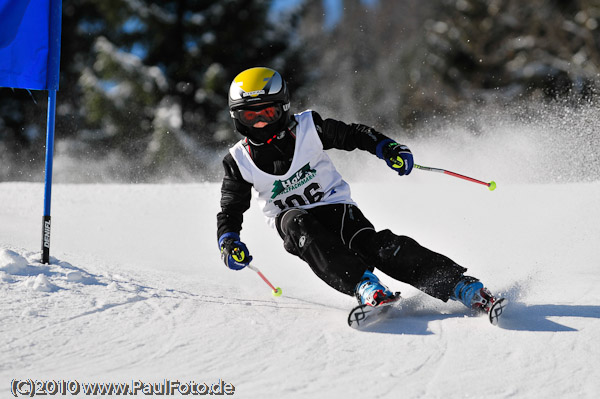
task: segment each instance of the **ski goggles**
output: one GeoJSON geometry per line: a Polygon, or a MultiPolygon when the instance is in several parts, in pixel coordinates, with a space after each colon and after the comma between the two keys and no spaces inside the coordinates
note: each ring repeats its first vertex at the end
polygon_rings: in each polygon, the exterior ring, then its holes
{"type": "Polygon", "coordinates": [[[254,124],[260,121],[263,121],[267,123],[272,123],[278,120],[281,116],[283,112],[280,104],[273,105],[256,110],[246,109],[242,109],[234,111],[236,114],[238,120],[243,124],[250,127],[254,126],[254,124]]]}

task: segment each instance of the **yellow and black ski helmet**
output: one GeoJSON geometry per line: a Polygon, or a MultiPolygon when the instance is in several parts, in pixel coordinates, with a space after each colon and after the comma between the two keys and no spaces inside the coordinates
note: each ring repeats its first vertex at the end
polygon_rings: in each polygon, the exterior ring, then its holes
{"type": "Polygon", "coordinates": [[[264,142],[274,134],[284,129],[287,125],[289,120],[290,98],[286,82],[278,72],[270,68],[264,67],[253,67],[238,74],[231,83],[228,97],[230,114],[233,119],[236,131],[243,135],[260,142],[264,142]],[[269,120],[269,126],[261,128],[254,128],[244,121],[242,110],[257,110],[274,105],[277,112],[272,115],[277,115],[276,120],[269,120]]]}
{"type": "Polygon", "coordinates": [[[255,67],[243,71],[236,76],[231,84],[229,92],[229,109],[233,110],[250,106],[262,103],[280,103],[283,105],[287,104],[289,107],[289,94],[286,83],[278,72],[272,69],[265,67],[255,67]]]}

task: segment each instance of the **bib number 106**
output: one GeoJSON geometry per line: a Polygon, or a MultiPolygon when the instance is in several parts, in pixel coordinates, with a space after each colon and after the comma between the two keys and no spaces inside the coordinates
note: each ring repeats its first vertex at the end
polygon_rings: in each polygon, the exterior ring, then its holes
{"type": "Polygon", "coordinates": [[[292,207],[296,207],[311,204],[318,202],[323,198],[324,194],[321,190],[320,192],[321,187],[318,183],[314,182],[307,186],[304,190],[302,194],[296,193],[291,195],[287,197],[283,200],[278,200],[274,201],[275,205],[282,210],[292,207]]]}

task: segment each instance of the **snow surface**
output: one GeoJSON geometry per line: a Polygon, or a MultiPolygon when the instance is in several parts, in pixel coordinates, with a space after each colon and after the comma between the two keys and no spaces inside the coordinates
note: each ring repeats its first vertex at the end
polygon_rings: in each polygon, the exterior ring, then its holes
{"type": "MultiPolygon", "coordinates": [[[[600,256],[600,182],[548,183],[528,181],[508,164],[479,162],[455,151],[447,156],[466,160],[463,169],[455,159],[453,171],[498,182],[497,191],[442,175],[416,170],[408,177],[397,177],[374,157],[344,154],[345,159],[359,159],[361,164],[341,162],[340,171],[350,172],[354,199],[378,229],[390,228],[452,258],[482,280],[492,291],[506,295],[512,301],[501,326],[493,327],[483,318],[470,316],[460,303],[444,303],[380,274],[383,281],[406,298],[393,317],[365,332],[348,328],[346,317],[355,300],[331,289],[315,277],[303,262],[285,252],[275,231],[269,230],[254,202],[246,217],[242,236],[255,258],[255,263],[272,282],[284,290],[277,299],[253,270],[231,271],[222,266],[217,250],[215,227],[220,195],[220,184],[104,185],[54,185],[51,265],[40,265],[42,184],[0,183],[0,397],[8,397],[10,381],[15,378],[62,379],[95,382],[162,381],[166,379],[214,382],[222,379],[234,385],[237,398],[398,398],[511,397],[596,398],[600,390],[600,274],[597,269],[600,256]],[[372,174],[369,184],[353,168],[372,174]]],[[[423,144],[415,147],[430,156],[437,153],[423,144]]],[[[421,161],[426,165],[444,168],[445,164],[421,161]]]]}

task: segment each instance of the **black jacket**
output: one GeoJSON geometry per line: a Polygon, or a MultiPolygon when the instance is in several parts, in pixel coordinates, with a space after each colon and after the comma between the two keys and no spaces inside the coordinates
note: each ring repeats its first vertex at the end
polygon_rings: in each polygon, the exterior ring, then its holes
{"type": "MultiPolygon", "coordinates": [[[[217,216],[217,237],[228,232],[238,233],[242,230],[243,214],[250,206],[252,185],[243,179],[236,163],[229,152],[223,159],[225,174],[222,182],[221,193],[221,211],[217,216]]],[[[323,120],[319,114],[313,111],[313,119],[324,150],[335,149],[350,151],[357,149],[365,150],[375,155],[378,143],[389,138],[370,127],[359,124],[349,124],[333,119],[327,119],[323,120]]],[[[244,143],[255,164],[262,170],[270,174],[279,175],[285,174],[289,169],[294,154],[295,142],[295,123],[279,137],[268,144],[256,145],[246,139],[244,143]]]]}

